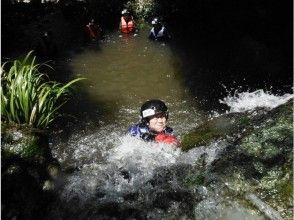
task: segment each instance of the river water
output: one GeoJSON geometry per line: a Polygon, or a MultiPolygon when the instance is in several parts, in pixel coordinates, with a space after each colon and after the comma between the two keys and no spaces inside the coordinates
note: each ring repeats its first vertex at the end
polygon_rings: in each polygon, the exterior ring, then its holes
{"type": "Polygon", "coordinates": [[[197,125],[203,114],[198,107],[199,100],[190,94],[181,77],[181,61],[168,45],[150,41],[147,38],[148,34],[147,30],[141,30],[136,36],[121,35],[118,33],[112,33],[106,36],[104,40],[98,44],[92,44],[82,48],[80,52],[75,54],[67,61],[73,77],[83,77],[88,78],[80,84],[82,93],[77,95],[81,102],[77,107],[79,111],[94,115],[94,120],[109,122],[117,126],[117,131],[124,131],[132,124],[138,122],[139,118],[139,110],[144,101],[151,99],[160,99],[164,101],[169,108],[170,116],[170,125],[180,134],[189,130],[197,125]]]}
{"type": "MultiPolygon", "coordinates": [[[[65,175],[59,190],[59,200],[53,206],[49,218],[60,219],[264,219],[259,215],[254,215],[239,204],[234,201],[227,200],[225,207],[218,199],[205,201],[196,205],[207,191],[205,187],[196,189],[187,187],[184,180],[193,170],[195,162],[203,155],[207,155],[207,163],[213,160],[218,151],[226,147],[219,143],[215,143],[184,153],[179,149],[161,144],[147,143],[127,135],[126,132],[129,126],[139,121],[139,110],[142,103],[149,99],[160,99],[166,102],[170,112],[169,125],[173,127],[179,138],[196,127],[207,117],[211,116],[211,112],[204,112],[199,108],[200,100],[190,94],[181,76],[182,64],[180,58],[173,52],[168,44],[162,44],[158,42],[152,42],[147,39],[148,32],[141,29],[138,35],[123,36],[118,33],[109,33],[98,45],[93,44],[85,46],[66,60],[68,64],[73,77],[83,77],[88,78],[79,85],[81,92],[72,107],[72,112],[79,112],[81,116],[73,123],[69,124],[70,130],[64,139],[63,132],[52,139],[52,146],[53,154],[59,161],[64,168],[73,167],[75,171],[65,175]],[[78,124],[83,124],[82,129],[78,124]]],[[[279,97],[268,94],[261,90],[255,93],[250,93],[245,102],[259,98],[265,100],[265,104],[272,106],[285,97],[279,97]]],[[[221,102],[237,108],[239,99],[231,96],[223,98],[221,102]]],[[[261,102],[257,102],[250,107],[255,107],[261,102]]]]}

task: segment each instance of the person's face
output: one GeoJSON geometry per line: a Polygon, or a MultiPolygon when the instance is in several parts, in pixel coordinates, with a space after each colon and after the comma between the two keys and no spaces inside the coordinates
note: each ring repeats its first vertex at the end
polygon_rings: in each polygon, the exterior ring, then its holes
{"type": "Polygon", "coordinates": [[[166,116],[164,113],[160,113],[158,114],[157,114],[149,118],[149,122],[148,126],[151,131],[158,133],[162,132],[166,127],[166,121],[167,123],[166,116]]]}

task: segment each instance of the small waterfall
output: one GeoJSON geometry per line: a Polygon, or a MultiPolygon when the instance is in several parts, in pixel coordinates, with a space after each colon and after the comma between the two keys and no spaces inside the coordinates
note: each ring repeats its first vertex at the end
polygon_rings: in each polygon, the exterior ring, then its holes
{"type": "MultiPolygon", "coordinates": [[[[129,115],[137,115],[135,108],[122,105],[119,111],[119,120],[109,124],[103,124],[103,129],[97,129],[89,134],[78,131],[73,133],[67,141],[58,143],[53,147],[53,154],[64,167],[75,167],[76,171],[65,176],[62,186],[59,190],[59,200],[53,206],[50,218],[61,219],[185,219],[234,219],[238,218],[261,219],[248,212],[241,204],[220,199],[215,195],[210,195],[205,186],[195,187],[187,186],[187,180],[192,173],[202,174],[217,158],[220,152],[227,147],[227,142],[218,141],[184,152],[179,149],[163,144],[147,143],[126,134],[124,126],[117,121],[127,123],[131,120],[129,115]]],[[[280,96],[272,94],[263,90],[259,90],[252,92],[237,92],[220,100],[219,102],[231,107],[228,113],[250,111],[262,107],[268,109],[274,108],[293,98],[293,94],[287,94],[280,96]]],[[[179,137],[194,127],[197,120],[190,114],[199,115],[197,111],[191,113],[187,107],[179,111],[182,102],[173,102],[171,106],[177,106],[177,112],[172,113],[174,126],[178,131],[179,137]],[[178,121],[175,116],[181,114],[190,116],[178,121]],[[192,119],[194,123],[188,124],[192,119]]]]}
{"type": "MultiPolygon", "coordinates": [[[[54,150],[55,155],[59,158],[62,163],[74,165],[78,166],[78,170],[68,176],[65,181],[60,193],[60,203],[56,203],[52,213],[52,217],[59,218],[70,218],[74,216],[78,219],[100,217],[104,215],[110,218],[112,215],[110,211],[115,206],[119,211],[113,214],[116,218],[120,219],[119,215],[128,215],[129,209],[136,209],[140,218],[144,218],[151,215],[155,219],[168,219],[172,216],[184,217],[193,215],[193,203],[197,198],[195,191],[186,188],[185,183],[186,176],[193,170],[193,166],[200,157],[205,155],[207,164],[213,161],[219,149],[225,147],[218,143],[214,143],[210,146],[202,147],[192,150],[187,153],[183,153],[180,149],[164,144],[147,143],[128,135],[120,135],[116,133],[104,134],[98,133],[85,136],[74,136],[68,142],[68,149],[62,153],[54,150]],[[115,146],[109,147],[110,142],[115,146]],[[107,211],[102,207],[108,207],[107,211]],[[79,210],[78,214],[75,210],[79,210]]],[[[60,150],[60,146],[56,148],[60,150]]]]}

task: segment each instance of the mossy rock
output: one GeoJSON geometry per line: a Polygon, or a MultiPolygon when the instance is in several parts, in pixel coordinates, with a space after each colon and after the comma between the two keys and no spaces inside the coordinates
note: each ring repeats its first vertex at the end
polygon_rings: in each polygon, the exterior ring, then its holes
{"type": "Polygon", "coordinates": [[[230,113],[232,114],[223,115],[219,117],[205,123],[201,125],[193,131],[183,136],[181,144],[182,150],[187,151],[195,147],[197,147],[210,144],[214,140],[226,138],[229,136],[235,136],[239,134],[245,126],[251,126],[251,120],[250,116],[245,113],[230,113]]]}
{"type": "Polygon", "coordinates": [[[241,153],[245,155],[253,158],[257,160],[265,162],[269,162],[274,160],[278,158],[286,158],[291,153],[293,144],[293,123],[292,100],[290,102],[276,109],[272,112],[269,112],[267,116],[261,124],[262,126],[256,129],[250,134],[241,139],[239,149],[241,153]]]}
{"type": "Polygon", "coordinates": [[[279,155],[281,151],[284,152],[282,145],[293,145],[293,99],[292,99],[286,103],[270,111],[266,114],[264,114],[265,110],[261,109],[256,110],[257,114],[253,112],[235,113],[225,114],[206,122],[198,127],[193,131],[183,136],[181,144],[182,150],[187,151],[195,147],[197,147],[210,144],[210,143],[219,139],[223,139],[230,140],[230,142],[235,142],[241,140],[242,144],[241,148],[248,149],[246,155],[258,155],[263,156],[265,160],[269,158],[273,158],[279,155]]]}
{"type": "MultiPolygon", "coordinates": [[[[232,133],[228,130],[217,133],[217,124],[218,118],[199,127],[195,132],[202,128],[202,133],[215,131],[214,136],[210,134],[214,139],[241,132],[241,136],[233,139],[233,142],[228,142],[226,147],[211,164],[204,177],[214,176],[214,181],[206,185],[209,189],[220,189],[229,195],[233,196],[241,201],[244,199],[244,194],[253,193],[257,196],[285,219],[293,219],[293,213],[292,209],[293,201],[293,99],[288,102],[270,111],[266,111],[262,114],[243,114],[234,116],[235,126],[228,126],[228,128],[237,129],[232,133]],[[213,124],[213,129],[210,128],[213,124]]],[[[197,186],[203,183],[203,178],[197,173],[186,179],[187,186],[197,186]]],[[[206,137],[204,133],[202,137],[206,137]]],[[[223,131],[221,126],[220,131],[223,131]]],[[[201,135],[201,132],[196,133],[201,135]]],[[[205,178],[204,180],[209,183],[205,178]]]]}
{"type": "Polygon", "coordinates": [[[193,187],[197,186],[204,185],[205,181],[205,175],[201,174],[197,174],[199,175],[191,175],[186,178],[185,178],[184,182],[185,180],[185,185],[188,187],[193,187]]]}
{"type": "Polygon", "coordinates": [[[182,141],[181,144],[182,150],[186,151],[192,148],[199,146],[206,145],[211,141],[222,136],[223,134],[223,132],[221,132],[215,128],[208,126],[202,126],[200,127],[194,131],[184,136],[182,141]]]}
{"type": "Polygon", "coordinates": [[[2,123],[1,130],[1,135],[2,137],[1,142],[1,146],[2,158],[5,159],[10,157],[17,156],[26,159],[32,160],[48,157],[50,151],[48,145],[47,136],[45,132],[40,130],[34,129],[25,125],[7,124],[2,123]]]}

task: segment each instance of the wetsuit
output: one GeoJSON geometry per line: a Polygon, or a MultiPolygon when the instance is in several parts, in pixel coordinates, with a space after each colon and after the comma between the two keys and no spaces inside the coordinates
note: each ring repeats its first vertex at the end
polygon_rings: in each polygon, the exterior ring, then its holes
{"type": "MultiPolygon", "coordinates": [[[[128,130],[128,132],[130,135],[142,138],[145,141],[154,141],[158,140],[156,138],[159,134],[154,133],[149,130],[149,128],[144,124],[142,123],[131,126],[128,130]]],[[[159,133],[162,135],[163,134],[169,136],[173,136],[171,137],[175,138],[175,136],[172,128],[168,127],[166,127],[163,132],[159,133]]]]}

